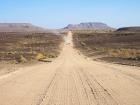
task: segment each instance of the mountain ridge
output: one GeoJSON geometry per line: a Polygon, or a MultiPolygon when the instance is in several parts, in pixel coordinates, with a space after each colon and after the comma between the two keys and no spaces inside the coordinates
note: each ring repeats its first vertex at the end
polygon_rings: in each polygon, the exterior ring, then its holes
{"type": "Polygon", "coordinates": [[[41,27],[37,26],[36,26],[30,23],[0,23],[0,32],[44,32],[48,30],[41,27]]]}

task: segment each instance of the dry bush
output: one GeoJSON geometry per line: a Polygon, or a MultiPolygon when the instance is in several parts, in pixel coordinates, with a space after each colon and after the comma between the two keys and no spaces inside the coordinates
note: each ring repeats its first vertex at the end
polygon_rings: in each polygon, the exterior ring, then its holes
{"type": "Polygon", "coordinates": [[[87,45],[83,42],[81,42],[79,43],[83,46],[85,46],[87,45]]]}
{"type": "Polygon", "coordinates": [[[26,63],[27,61],[27,60],[23,55],[19,55],[15,57],[16,62],[19,63],[26,63]]]}
{"type": "Polygon", "coordinates": [[[58,56],[56,54],[52,53],[51,53],[46,57],[51,58],[56,58],[58,56]]]}
{"type": "Polygon", "coordinates": [[[130,59],[139,59],[140,57],[140,51],[133,49],[110,49],[109,48],[108,53],[110,56],[123,58],[130,59]]]}
{"type": "Polygon", "coordinates": [[[35,56],[36,60],[38,60],[39,61],[46,58],[46,56],[42,53],[37,53],[36,58],[35,56]]]}

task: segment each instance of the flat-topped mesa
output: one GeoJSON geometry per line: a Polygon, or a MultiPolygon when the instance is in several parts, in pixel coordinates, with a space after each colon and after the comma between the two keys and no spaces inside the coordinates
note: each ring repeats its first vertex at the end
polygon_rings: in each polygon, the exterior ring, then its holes
{"type": "Polygon", "coordinates": [[[82,22],[84,23],[76,24],[70,24],[63,29],[66,29],[79,30],[81,29],[82,31],[83,29],[88,30],[88,29],[91,30],[89,29],[98,30],[110,30],[114,28],[112,28],[106,24],[105,23],[97,22],[82,22]]]}

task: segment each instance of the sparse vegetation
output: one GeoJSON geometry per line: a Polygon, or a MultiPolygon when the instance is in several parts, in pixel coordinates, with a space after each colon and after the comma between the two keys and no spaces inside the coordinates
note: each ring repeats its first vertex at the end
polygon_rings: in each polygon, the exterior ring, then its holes
{"type": "Polygon", "coordinates": [[[37,33],[25,32],[27,33],[19,32],[1,32],[0,35],[0,61],[12,61],[12,60],[17,62],[18,63],[24,63],[28,61],[37,60],[43,59],[47,57],[51,57],[53,58],[58,56],[60,48],[60,45],[62,41],[62,37],[54,34],[52,33],[37,33]]]}
{"type": "Polygon", "coordinates": [[[75,32],[73,36],[74,37],[74,41],[75,47],[81,51],[81,52],[87,56],[95,58],[95,60],[104,60],[113,62],[118,63],[131,65],[135,65],[140,66],[140,33],[130,33],[114,32],[104,33],[86,32],[75,32]]]}

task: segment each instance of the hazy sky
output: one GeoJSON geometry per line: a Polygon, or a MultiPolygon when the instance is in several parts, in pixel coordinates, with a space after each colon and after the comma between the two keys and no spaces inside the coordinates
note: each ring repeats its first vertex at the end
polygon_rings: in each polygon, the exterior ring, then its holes
{"type": "Polygon", "coordinates": [[[37,25],[50,28],[61,28],[71,23],[73,24],[83,22],[104,22],[111,26],[115,27],[132,26],[136,26],[140,25],[140,0],[0,0],[0,22],[29,22],[34,24],[37,25]]]}

